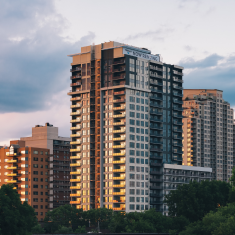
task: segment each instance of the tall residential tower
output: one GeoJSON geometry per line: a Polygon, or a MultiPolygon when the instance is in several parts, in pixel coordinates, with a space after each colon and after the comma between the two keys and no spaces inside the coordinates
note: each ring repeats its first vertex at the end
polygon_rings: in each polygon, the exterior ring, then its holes
{"type": "Polygon", "coordinates": [[[163,187],[163,163],[174,164],[182,164],[182,156],[182,67],[163,63],[158,55],[152,55],[148,49],[129,46],[114,41],[80,48],[82,53],[70,55],[73,59],[71,66],[71,90],[68,94],[71,98],[71,154],[72,180],[71,178],[72,199],[70,203],[85,210],[102,207],[111,208],[117,211],[139,211],[151,208],[162,211],[162,201],[157,198],[162,197],[163,187]]]}
{"type": "Polygon", "coordinates": [[[212,178],[218,180],[228,181],[232,174],[233,160],[233,109],[230,108],[230,104],[223,99],[223,93],[221,90],[199,89],[184,89],[184,101],[183,138],[184,153],[183,156],[183,164],[191,166],[211,167],[213,169],[212,174],[212,178]]]}

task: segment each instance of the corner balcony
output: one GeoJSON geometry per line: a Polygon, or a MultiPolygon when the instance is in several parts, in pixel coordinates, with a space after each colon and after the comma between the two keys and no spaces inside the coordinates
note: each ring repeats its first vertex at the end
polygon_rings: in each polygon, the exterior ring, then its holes
{"type": "Polygon", "coordinates": [[[70,87],[81,86],[81,82],[74,82],[76,83],[72,83],[71,82],[70,87]]]}
{"type": "Polygon", "coordinates": [[[121,114],[113,115],[113,118],[122,118],[126,117],[126,114],[125,113],[121,114]]]}
{"type": "Polygon", "coordinates": [[[17,183],[17,180],[10,180],[5,183],[17,183]]]}
{"type": "Polygon", "coordinates": [[[73,159],[81,159],[81,158],[80,154],[79,156],[70,156],[71,161],[73,159]]]}
{"type": "Polygon", "coordinates": [[[125,172],[125,168],[120,168],[122,169],[114,169],[113,172],[125,172]]]}
{"type": "Polygon", "coordinates": [[[70,166],[72,167],[81,166],[81,163],[71,163],[70,166]]]}
{"type": "Polygon", "coordinates": [[[82,195],[80,194],[70,194],[70,197],[80,197],[82,195]]]}
{"type": "Polygon", "coordinates": [[[81,140],[77,140],[79,141],[74,141],[70,142],[70,145],[74,145],[81,144],[81,140]]]}
{"type": "Polygon", "coordinates": [[[71,127],[70,130],[80,130],[81,129],[81,125],[79,125],[75,127],[71,127]]]}
{"type": "Polygon", "coordinates": [[[116,102],[121,103],[125,103],[126,101],[126,99],[117,99],[112,101],[115,103],[116,102]]]}
{"type": "Polygon", "coordinates": [[[81,179],[70,179],[70,182],[81,182],[81,179]]]}
{"type": "Polygon", "coordinates": [[[121,176],[119,177],[113,177],[113,180],[125,180],[125,176],[121,176]]]}
{"type": "Polygon", "coordinates": [[[17,160],[8,160],[5,162],[10,163],[17,163],[17,160]]]}
{"type": "Polygon", "coordinates": [[[125,122],[114,122],[113,125],[125,125],[127,123],[125,122]]]}
{"type": "Polygon", "coordinates": [[[78,108],[82,107],[82,104],[80,102],[79,104],[69,106],[71,107],[69,108],[78,108]]]}
{"type": "Polygon", "coordinates": [[[127,138],[125,137],[116,137],[118,138],[113,138],[113,141],[123,141],[127,138]]]}
{"type": "Polygon", "coordinates": [[[80,175],[81,173],[81,171],[73,171],[75,172],[71,171],[70,174],[71,175],[80,175]]]}
{"type": "Polygon", "coordinates": [[[124,150],[123,152],[117,153],[113,153],[113,156],[125,156],[126,152],[124,150]]]}
{"type": "Polygon", "coordinates": [[[76,118],[78,119],[74,119],[70,120],[70,123],[74,123],[81,122],[81,118],[76,118]]]}
{"type": "Polygon", "coordinates": [[[70,204],[81,204],[81,200],[77,201],[70,201],[70,204]]]}
{"type": "Polygon", "coordinates": [[[80,132],[76,134],[71,134],[70,137],[81,137],[81,132],[80,132]]]}
{"type": "Polygon", "coordinates": [[[12,176],[17,176],[17,173],[11,173],[6,175],[9,177],[12,176]]]}
{"type": "Polygon", "coordinates": [[[72,116],[77,115],[81,115],[81,111],[76,111],[78,112],[73,112],[69,114],[72,116]]]}
{"type": "Polygon", "coordinates": [[[70,188],[71,190],[76,189],[81,189],[81,186],[70,186],[70,188]]]}
{"type": "Polygon", "coordinates": [[[127,107],[124,105],[122,105],[118,107],[113,107],[113,110],[123,110],[127,107]]]}
{"type": "Polygon", "coordinates": [[[115,211],[125,211],[125,207],[116,207],[112,209],[115,211]]]}
{"type": "Polygon", "coordinates": [[[113,195],[125,195],[125,191],[123,192],[113,192],[113,195]]]}
{"type": "Polygon", "coordinates": [[[80,147],[75,149],[70,149],[70,152],[81,152],[81,148],[80,147]]]}
{"type": "Polygon", "coordinates": [[[125,133],[126,129],[127,128],[122,128],[118,130],[113,130],[113,133],[125,133]]]}
{"type": "Polygon", "coordinates": [[[69,99],[71,100],[69,101],[74,101],[81,100],[81,97],[74,97],[69,99]]]}
{"type": "Polygon", "coordinates": [[[115,184],[117,185],[113,185],[113,187],[118,188],[124,188],[125,186],[125,184],[115,184]]]}
{"type": "Polygon", "coordinates": [[[120,160],[116,161],[113,161],[113,164],[125,164],[127,162],[124,160],[120,160]]]}
{"type": "Polygon", "coordinates": [[[113,203],[125,203],[125,200],[113,200],[113,203]]]}
{"type": "Polygon", "coordinates": [[[124,144],[122,145],[114,145],[113,148],[125,148],[127,146],[124,144]]]}

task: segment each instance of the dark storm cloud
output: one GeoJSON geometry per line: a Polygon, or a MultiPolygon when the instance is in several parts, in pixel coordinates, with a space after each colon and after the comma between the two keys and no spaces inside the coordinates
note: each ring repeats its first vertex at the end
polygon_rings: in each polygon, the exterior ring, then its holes
{"type": "Polygon", "coordinates": [[[60,35],[64,27],[66,27],[66,22],[61,16],[56,13],[53,5],[53,1],[41,0],[33,0],[35,1],[22,0],[10,1],[0,0],[0,52],[0,112],[25,112],[44,109],[54,94],[68,87],[69,91],[69,70],[71,59],[66,56],[69,54],[80,52],[80,46],[91,44],[94,38],[94,33],[89,33],[74,44],[65,41],[60,35]]]}
{"type": "Polygon", "coordinates": [[[233,106],[235,106],[235,92],[234,94],[235,86],[235,56],[223,57],[215,54],[210,56],[209,56],[204,59],[199,61],[189,60],[183,63],[178,63],[182,66],[184,66],[186,74],[184,77],[184,88],[189,89],[219,89],[224,91],[223,94],[224,99],[229,102],[233,106]],[[218,64],[219,59],[223,61],[223,63],[218,64]],[[188,70],[189,73],[187,75],[187,69],[193,69],[192,71],[188,70]]]}

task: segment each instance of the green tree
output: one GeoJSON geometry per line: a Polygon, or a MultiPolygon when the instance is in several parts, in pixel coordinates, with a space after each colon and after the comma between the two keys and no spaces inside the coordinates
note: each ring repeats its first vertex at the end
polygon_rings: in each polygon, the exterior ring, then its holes
{"type": "Polygon", "coordinates": [[[38,234],[45,233],[45,230],[40,226],[42,225],[38,224],[32,228],[31,232],[34,234],[38,234]]]}
{"type": "Polygon", "coordinates": [[[37,224],[37,219],[34,210],[31,206],[29,206],[27,202],[21,203],[20,197],[16,190],[13,189],[13,185],[7,184],[8,185],[3,185],[0,189],[0,229],[1,227],[0,234],[3,235],[24,235],[30,232],[31,232],[32,228],[37,224]]]}
{"type": "Polygon", "coordinates": [[[234,235],[235,233],[235,217],[234,219],[235,211],[235,205],[234,203],[232,204],[228,204],[228,205],[224,207],[218,208],[216,212],[211,211],[211,212],[204,216],[203,219],[196,222],[192,223],[188,226],[186,228],[184,231],[180,232],[180,235],[199,235],[197,234],[204,235],[234,235]]]}
{"type": "Polygon", "coordinates": [[[66,234],[73,233],[73,231],[71,227],[60,226],[59,229],[54,232],[56,234],[66,234]]]}
{"type": "Polygon", "coordinates": [[[179,186],[177,190],[171,191],[171,193],[166,196],[166,202],[169,208],[169,214],[172,216],[182,216],[186,218],[191,222],[193,222],[202,219],[204,215],[211,211],[215,211],[217,207],[225,206],[229,202],[229,198],[231,186],[229,183],[218,181],[212,180],[214,181],[203,181],[199,183],[195,181],[179,186]]]}
{"type": "Polygon", "coordinates": [[[52,233],[54,232],[60,228],[60,226],[68,227],[73,226],[77,227],[79,225],[84,225],[84,220],[82,217],[83,212],[82,209],[77,209],[69,205],[65,205],[54,209],[53,210],[48,212],[44,219],[46,232],[47,231],[52,233]]]}
{"type": "Polygon", "coordinates": [[[78,227],[75,231],[75,233],[86,233],[86,226],[85,225],[83,226],[78,226],[78,227]]]}
{"type": "Polygon", "coordinates": [[[230,190],[229,199],[230,202],[235,202],[235,167],[233,167],[232,172],[232,177],[230,178],[231,186],[232,186],[230,190]]]}

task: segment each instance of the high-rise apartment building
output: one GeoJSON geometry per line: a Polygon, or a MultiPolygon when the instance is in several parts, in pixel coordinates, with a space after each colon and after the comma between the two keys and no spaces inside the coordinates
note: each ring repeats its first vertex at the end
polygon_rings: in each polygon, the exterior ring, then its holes
{"type": "Polygon", "coordinates": [[[219,180],[228,181],[231,176],[233,164],[233,109],[230,108],[230,104],[223,100],[223,93],[221,90],[199,89],[184,89],[183,106],[184,110],[183,113],[184,117],[183,122],[183,152],[184,150],[183,159],[183,164],[186,165],[193,166],[210,167],[213,169],[212,174],[213,179],[219,180]]]}
{"type": "Polygon", "coordinates": [[[51,154],[49,158],[49,197],[49,208],[51,209],[56,208],[60,206],[65,204],[69,204],[70,200],[70,192],[71,194],[70,185],[70,138],[58,136],[58,127],[52,127],[54,126],[46,122],[45,126],[36,125],[36,126],[32,128],[32,137],[23,137],[20,139],[25,141],[26,146],[31,147],[35,147],[46,148],[50,149],[51,154]]]}
{"type": "Polygon", "coordinates": [[[0,147],[0,186],[4,184],[13,184],[19,195],[22,202],[27,201],[35,210],[36,215],[39,221],[43,220],[49,207],[48,196],[48,165],[49,149],[44,148],[32,147],[26,147],[24,141],[10,141],[10,147],[0,147]]]}
{"type": "Polygon", "coordinates": [[[183,68],[179,66],[166,64],[160,60],[160,55],[152,55],[148,49],[131,46],[111,41],[111,42],[81,48],[81,53],[70,55],[73,59],[71,66],[71,84],[72,90],[67,94],[71,96],[71,139],[71,157],[72,177],[71,181],[72,197],[71,204],[86,210],[93,208],[106,207],[118,211],[140,211],[152,207],[158,210],[162,210],[162,203],[156,202],[155,198],[162,194],[163,188],[163,163],[182,164],[182,72],[183,68]]]}

